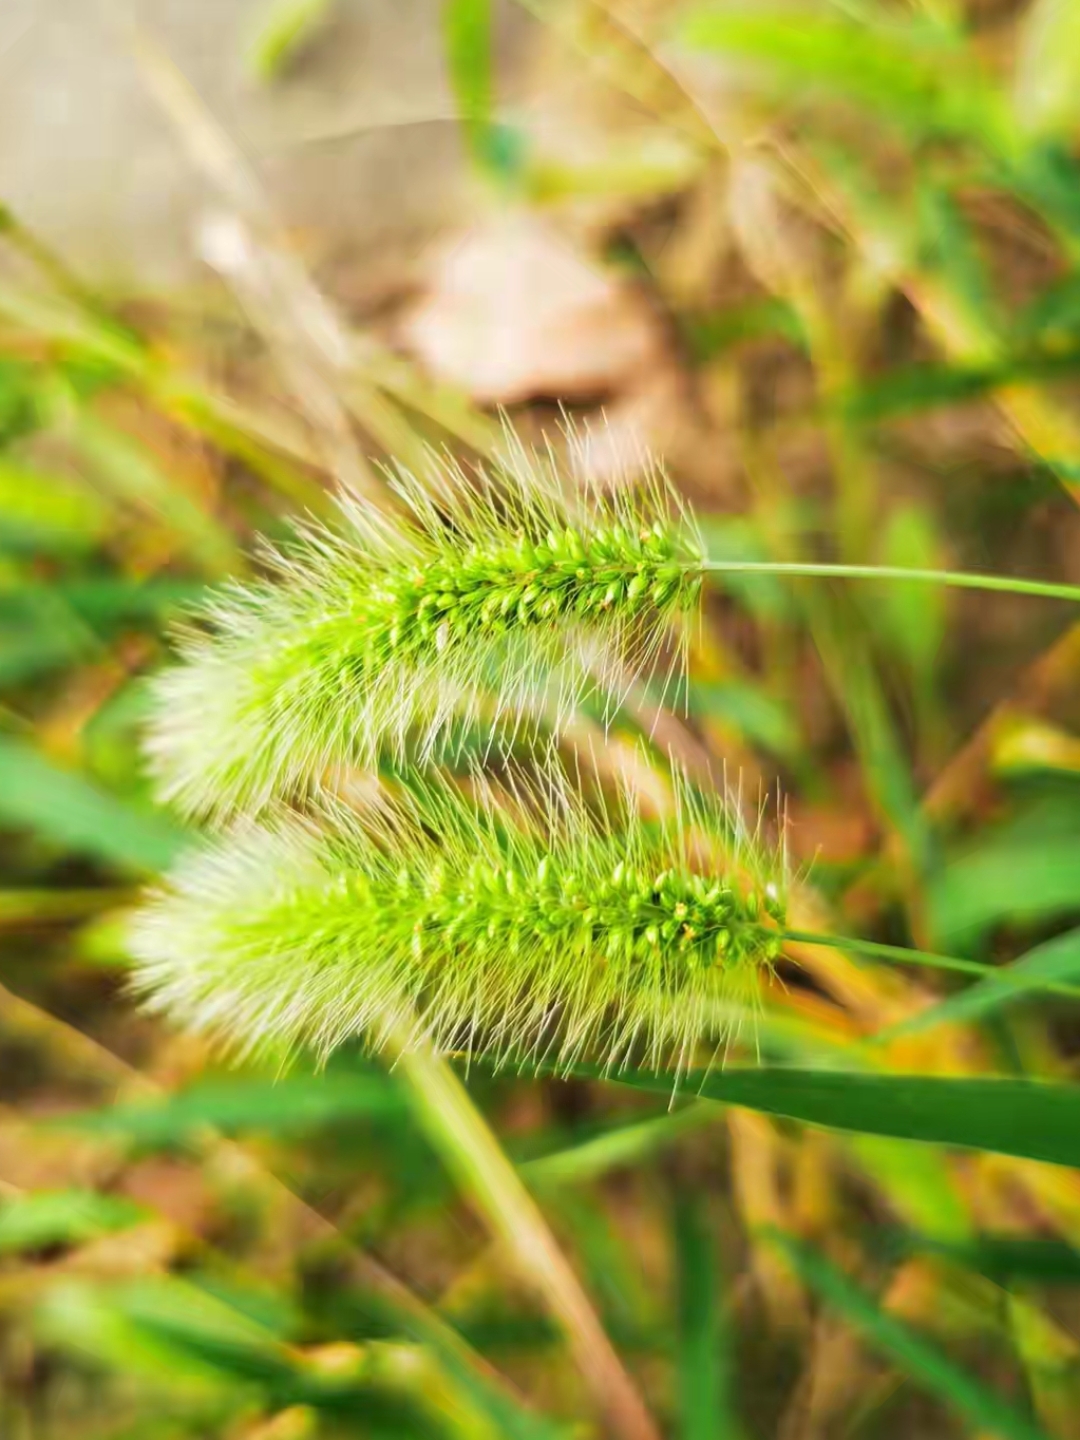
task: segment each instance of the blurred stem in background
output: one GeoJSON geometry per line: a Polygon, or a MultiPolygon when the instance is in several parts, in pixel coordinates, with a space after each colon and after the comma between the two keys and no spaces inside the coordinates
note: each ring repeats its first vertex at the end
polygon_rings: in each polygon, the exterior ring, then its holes
{"type": "Polygon", "coordinates": [[[399,1050],[395,1066],[412,1094],[419,1120],[440,1157],[495,1234],[502,1239],[517,1264],[563,1328],[583,1378],[617,1434],[628,1440],[659,1440],[659,1434],[570,1265],[553,1236],[537,1204],[450,1065],[424,1044],[409,1044],[399,1050]]]}

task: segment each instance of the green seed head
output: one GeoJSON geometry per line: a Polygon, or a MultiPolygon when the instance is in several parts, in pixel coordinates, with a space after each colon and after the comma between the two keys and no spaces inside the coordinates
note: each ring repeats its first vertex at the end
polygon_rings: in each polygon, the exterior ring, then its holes
{"type": "Polygon", "coordinates": [[[310,790],[337,767],[371,763],[387,748],[401,756],[408,741],[421,759],[429,759],[453,722],[482,722],[504,733],[548,722],[555,732],[590,688],[609,691],[609,675],[649,672],[676,636],[675,621],[698,602],[702,553],[689,525],[674,516],[672,499],[661,479],[609,496],[566,497],[547,470],[518,449],[513,474],[471,481],[448,462],[440,462],[437,499],[406,474],[392,477],[406,513],[392,524],[346,503],[342,534],[308,533],[286,554],[276,557],[272,580],[223,592],[181,637],[179,663],[159,677],[147,753],[162,794],[187,812],[221,818],[310,790]]]}
{"type": "Polygon", "coordinates": [[[650,1065],[689,1065],[700,1043],[718,1041],[754,1001],[778,951],[776,928],[784,919],[782,859],[747,831],[731,807],[694,800],[680,781],[677,814],[669,824],[648,825],[625,803],[602,824],[554,769],[531,789],[519,782],[510,812],[490,800],[475,804],[441,780],[414,778],[410,790],[360,816],[328,812],[318,821],[293,818],[237,830],[188,861],[139,919],[135,936],[140,985],[155,1007],[238,1048],[311,1046],[321,1054],[356,1036],[377,1044],[392,1032],[494,1057],[599,1058],[613,1065],[640,1054],[650,1065]]]}

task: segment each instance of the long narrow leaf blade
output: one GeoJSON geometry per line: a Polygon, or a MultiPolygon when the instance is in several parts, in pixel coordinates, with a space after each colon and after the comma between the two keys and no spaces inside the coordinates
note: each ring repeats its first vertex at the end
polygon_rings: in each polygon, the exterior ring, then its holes
{"type": "Polygon", "coordinates": [[[1013,1079],[974,1079],[916,1075],[777,1068],[737,1068],[714,1072],[692,1072],[677,1081],[671,1073],[637,1071],[605,1072],[602,1067],[578,1063],[567,1072],[575,1077],[600,1078],[671,1097],[674,1092],[736,1105],[814,1125],[993,1152],[1080,1168],[1080,1086],[1013,1079]]]}

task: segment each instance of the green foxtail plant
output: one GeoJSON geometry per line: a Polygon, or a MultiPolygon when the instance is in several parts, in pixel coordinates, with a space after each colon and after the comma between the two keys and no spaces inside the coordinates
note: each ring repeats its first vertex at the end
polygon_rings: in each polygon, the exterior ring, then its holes
{"type": "Polygon", "coordinates": [[[675,813],[665,822],[646,821],[624,792],[612,806],[590,806],[559,766],[549,760],[532,781],[517,776],[507,796],[477,781],[470,796],[436,771],[392,792],[385,786],[356,814],[336,804],[320,813],[243,821],[190,856],[138,919],[134,938],[139,984],[154,1008],[239,1050],[311,1048],[323,1055],[357,1036],[406,1052],[416,1042],[506,1060],[566,1063],[588,1057],[614,1067],[631,1060],[685,1069],[703,1043],[728,1036],[754,1004],[780,950],[785,916],[785,865],[782,844],[768,846],[734,806],[715,795],[703,798],[677,776],[675,813]]]}
{"type": "Polygon", "coordinates": [[[221,820],[315,791],[326,776],[352,766],[371,767],[384,752],[430,760],[454,723],[483,723],[495,736],[535,729],[544,718],[556,734],[591,686],[610,698],[624,676],[649,674],[666,651],[678,668],[678,619],[694,609],[701,586],[702,545],[659,473],[606,495],[561,487],[554,464],[513,442],[502,478],[468,477],[448,459],[439,459],[426,486],[400,470],[390,477],[403,511],[392,518],[348,500],[342,503],[343,533],[307,529],[292,546],[271,556],[272,578],[222,591],[180,636],[180,662],[159,677],[147,754],[161,794],[188,814],[221,820]]]}

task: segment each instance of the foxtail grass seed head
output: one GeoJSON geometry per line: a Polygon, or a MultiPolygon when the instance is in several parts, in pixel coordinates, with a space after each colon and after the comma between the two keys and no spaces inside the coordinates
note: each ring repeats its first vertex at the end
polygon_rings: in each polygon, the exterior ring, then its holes
{"type": "Polygon", "coordinates": [[[370,765],[384,751],[430,759],[453,722],[486,723],[496,736],[548,722],[555,733],[592,686],[611,697],[617,676],[649,674],[666,652],[676,665],[680,641],[677,619],[695,607],[701,587],[702,546],[661,476],[605,496],[561,489],[552,464],[515,444],[510,467],[500,480],[469,477],[443,457],[428,486],[399,471],[392,482],[406,513],[393,521],[345,501],[343,534],[308,530],[291,548],[272,557],[274,573],[267,582],[232,587],[218,596],[180,637],[180,661],[158,679],[147,754],[162,795],[187,813],[220,819],[317,788],[323,776],[343,766],[370,765]]]}
{"type": "Polygon", "coordinates": [[[152,1008],[241,1052],[310,1048],[322,1056],[358,1036],[377,1047],[392,1037],[397,1048],[421,1042],[501,1060],[568,1063],[581,1058],[687,1068],[704,1042],[715,1046],[752,1012],[780,949],[786,902],[783,850],[765,843],[726,802],[699,799],[680,780],[675,814],[665,823],[648,822],[624,799],[607,815],[589,807],[560,771],[548,766],[539,782],[514,781],[510,797],[467,797],[444,779],[413,777],[412,786],[356,815],[336,809],[317,817],[279,816],[266,825],[248,821],[191,856],[138,918],[133,936],[138,984],[152,1008]]]}

